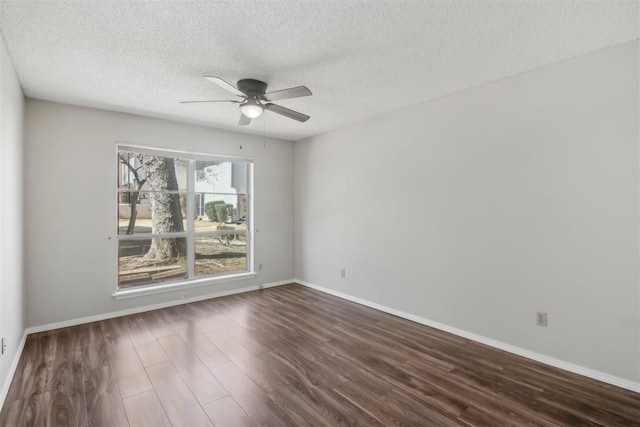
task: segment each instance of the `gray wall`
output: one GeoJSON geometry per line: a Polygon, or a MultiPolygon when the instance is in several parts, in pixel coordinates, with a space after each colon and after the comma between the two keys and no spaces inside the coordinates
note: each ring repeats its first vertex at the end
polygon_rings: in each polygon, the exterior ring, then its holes
{"type": "Polygon", "coordinates": [[[26,223],[26,238],[27,326],[35,326],[177,300],[184,290],[118,301],[111,298],[117,283],[117,242],[115,238],[117,213],[116,184],[116,142],[195,151],[223,155],[248,156],[254,158],[256,228],[255,261],[264,265],[257,278],[189,289],[190,297],[236,288],[291,279],[293,275],[293,183],[292,178],[293,144],[287,141],[273,140],[197,126],[42,101],[28,100],[26,106],[26,223]]]}
{"type": "Polygon", "coordinates": [[[2,208],[0,210],[0,337],[6,337],[7,352],[0,357],[0,402],[7,391],[9,371],[14,360],[24,331],[23,240],[23,135],[24,97],[2,38],[0,36],[0,199],[2,208]]]}
{"type": "Polygon", "coordinates": [[[639,214],[638,41],[586,55],[309,139],[295,145],[295,203],[296,277],[308,282],[539,353],[636,382],[640,380],[639,214]],[[536,311],[548,311],[549,327],[536,326],[536,311]],[[346,268],[346,278],[339,277],[341,268],[346,268]]]}

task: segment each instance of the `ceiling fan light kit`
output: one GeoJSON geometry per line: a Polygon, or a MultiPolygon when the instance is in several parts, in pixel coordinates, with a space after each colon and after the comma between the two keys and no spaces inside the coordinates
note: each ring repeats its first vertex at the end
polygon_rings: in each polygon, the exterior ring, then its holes
{"type": "Polygon", "coordinates": [[[254,100],[248,100],[240,105],[240,109],[243,114],[249,118],[253,119],[258,117],[262,115],[264,108],[258,101],[254,100]]]}
{"type": "Polygon", "coordinates": [[[232,100],[183,101],[180,103],[199,103],[224,102],[239,103],[241,115],[237,125],[242,126],[250,125],[251,119],[260,117],[265,109],[300,122],[305,122],[311,117],[302,113],[272,103],[271,101],[288,99],[313,95],[307,87],[303,86],[295,87],[272,92],[266,93],[267,83],[253,79],[242,79],[237,82],[237,87],[230,84],[219,77],[205,76],[206,79],[233,94],[244,99],[240,101],[232,100]]]}

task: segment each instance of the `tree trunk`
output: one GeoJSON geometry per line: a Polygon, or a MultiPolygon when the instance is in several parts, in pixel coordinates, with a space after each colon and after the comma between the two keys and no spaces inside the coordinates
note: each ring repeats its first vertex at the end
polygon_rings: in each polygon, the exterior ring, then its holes
{"type": "Polygon", "coordinates": [[[137,217],[137,205],[139,197],[139,189],[130,193],[130,217],[127,229],[126,234],[133,234],[135,231],[135,224],[137,217]]]}
{"type": "MultiPolygon", "coordinates": [[[[152,224],[152,233],[168,233],[184,231],[180,200],[180,195],[176,193],[170,194],[166,191],[178,191],[178,186],[173,159],[144,155],[139,156],[150,191],[152,224]]],[[[154,238],[144,260],[165,263],[173,263],[186,256],[186,238],[154,238]]]]}

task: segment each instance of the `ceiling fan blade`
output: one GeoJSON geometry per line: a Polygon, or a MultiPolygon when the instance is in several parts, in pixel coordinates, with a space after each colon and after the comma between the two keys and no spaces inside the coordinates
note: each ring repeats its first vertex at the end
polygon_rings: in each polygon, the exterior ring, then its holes
{"type": "Polygon", "coordinates": [[[180,101],[179,103],[183,104],[194,103],[214,103],[223,102],[240,103],[240,101],[232,100],[204,100],[200,101],[180,101]]]}
{"type": "Polygon", "coordinates": [[[218,77],[209,76],[205,76],[205,80],[206,79],[224,89],[236,95],[241,97],[245,97],[247,95],[241,91],[234,86],[225,81],[218,77]]]}
{"type": "Polygon", "coordinates": [[[311,117],[305,114],[271,103],[265,104],[265,108],[268,110],[284,116],[301,122],[305,122],[311,117]]]}
{"type": "Polygon", "coordinates": [[[303,86],[298,87],[290,88],[272,92],[264,94],[263,98],[267,101],[274,101],[278,100],[309,96],[313,94],[307,87],[303,86]]]}
{"type": "Polygon", "coordinates": [[[241,115],[238,122],[238,126],[246,126],[250,124],[251,122],[251,118],[248,117],[243,114],[241,114],[241,115]]]}

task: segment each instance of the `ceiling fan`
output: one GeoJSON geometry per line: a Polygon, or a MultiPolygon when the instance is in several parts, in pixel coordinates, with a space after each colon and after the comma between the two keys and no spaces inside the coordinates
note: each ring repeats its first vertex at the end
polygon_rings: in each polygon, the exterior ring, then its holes
{"type": "Polygon", "coordinates": [[[253,79],[243,79],[238,81],[236,87],[218,77],[205,76],[206,79],[237,96],[244,99],[240,100],[215,100],[193,101],[182,101],[179,103],[201,103],[228,102],[240,104],[241,115],[237,125],[242,126],[250,125],[251,119],[259,117],[265,109],[292,119],[302,122],[309,120],[310,116],[301,113],[272,103],[272,101],[308,96],[313,94],[307,87],[303,86],[295,87],[266,93],[267,84],[261,81],[253,79]]]}

